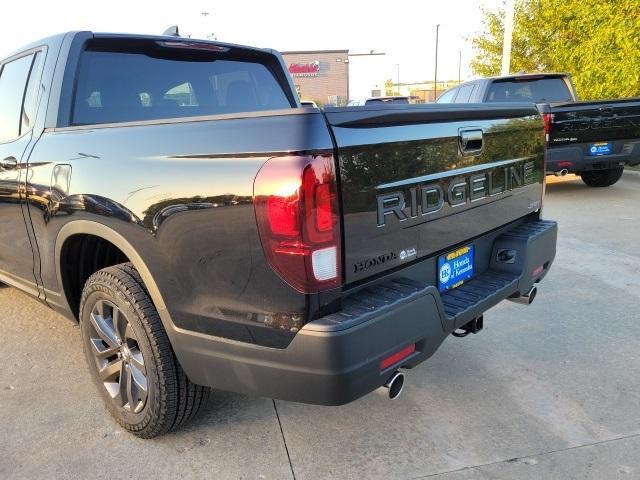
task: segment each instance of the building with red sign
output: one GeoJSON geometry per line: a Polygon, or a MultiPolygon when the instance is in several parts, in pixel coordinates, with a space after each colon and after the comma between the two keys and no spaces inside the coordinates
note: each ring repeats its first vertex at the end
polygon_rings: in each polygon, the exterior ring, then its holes
{"type": "Polygon", "coordinates": [[[301,99],[306,100],[312,100],[321,105],[333,104],[338,105],[345,105],[349,97],[349,63],[348,50],[322,50],[318,51],[298,51],[282,52],[286,64],[301,99]]]}

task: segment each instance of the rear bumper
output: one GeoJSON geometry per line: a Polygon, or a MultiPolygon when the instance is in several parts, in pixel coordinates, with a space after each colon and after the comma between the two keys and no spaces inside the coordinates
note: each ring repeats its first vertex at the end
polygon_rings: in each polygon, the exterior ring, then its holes
{"type": "Polygon", "coordinates": [[[429,358],[452,331],[480,316],[485,311],[508,297],[526,292],[545,276],[555,256],[557,229],[555,222],[529,220],[499,235],[493,241],[488,269],[461,287],[441,295],[435,287],[410,279],[396,276],[359,291],[344,300],[341,311],[305,324],[286,349],[274,349],[181,330],[171,332],[173,347],[185,371],[192,381],[215,388],[313,404],[336,405],[350,402],[380,387],[399,368],[410,368],[429,358]],[[380,371],[380,361],[412,343],[416,343],[416,351],[400,363],[380,371]],[[498,251],[503,249],[516,251],[511,263],[498,263],[498,251]]]}
{"type": "Polygon", "coordinates": [[[640,164],[640,141],[615,141],[612,155],[594,156],[588,154],[589,144],[581,144],[569,146],[556,146],[550,145],[547,154],[547,174],[551,174],[566,168],[569,173],[579,173],[583,171],[598,170],[607,169],[623,165],[635,165],[640,164]]]}

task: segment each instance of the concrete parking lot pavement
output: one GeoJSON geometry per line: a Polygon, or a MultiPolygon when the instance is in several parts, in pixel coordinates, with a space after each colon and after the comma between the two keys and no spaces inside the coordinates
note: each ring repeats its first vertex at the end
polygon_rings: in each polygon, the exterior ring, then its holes
{"type": "Polygon", "coordinates": [[[488,312],[483,333],[462,339],[449,338],[430,361],[409,372],[404,394],[393,403],[374,394],[344,407],[318,407],[216,392],[203,416],[183,430],[152,441],[140,440],[123,432],[107,415],[84,366],[77,327],[13,288],[0,288],[0,478],[115,478],[129,476],[141,478],[286,479],[413,479],[433,477],[440,480],[485,479],[640,479],[640,267],[640,172],[626,172],[619,183],[608,189],[591,189],[573,176],[549,179],[544,216],[560,221],[559,251],[553,269],[541,286],[536,301],[529,308],[506,302],[488,312]]]}

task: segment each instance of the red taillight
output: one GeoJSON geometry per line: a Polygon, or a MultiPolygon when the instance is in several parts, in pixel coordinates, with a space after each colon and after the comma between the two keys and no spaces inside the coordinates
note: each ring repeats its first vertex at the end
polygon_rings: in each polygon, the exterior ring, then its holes
{"type": "Polygon", "coordinates": [[[543,120],[544,128],[545,140],[543,158],[543,163],[544,167],[543,172],[543,181],[541,197],[541,208],[544,201],[545,194],[546,190],[546,176],[547,160],[549,139],[551,127],[552,117],[552,113],[543,113],[541,115],[543,120]]]}
{"type": "Polygon", "coordinates": [[[331,203],[331,193],[329,184],[317,185],[315,192],[315,199],[316,213],[315,217],[317,230],[321,232],[327,232],[332,230],[333,226],[333,219],[331,203]]]}
{"type": "Polygon", "coordinates": [[[268,202],[267,209],[269,225],[274,234],[291,236],[299,233],[298,217],[297,212],[297,198],[293,199],[277,196],[272,196],[266,201],[268,202]]]}
{"type": "Polygon", "coordinates": [[[417,350],[415,344],[412,344],[382,360],[380,364],[380,370],[382,371],[400,362],[405,359],[417,350]]]}
{"type": "Polygon", "coordinates": [[[276,157],[267,161],[258,173],[254,183],[254,204],[261,241],[266,255],[274,270],[288,283],[301,292],[310,293],[337,287],[341,284],[341,243],[337,183],[334,159],[329,155],[299,156],[276,157]]]}
{"type": "MultiPolygon", "coordinates": [[[[552,118],[550,113],[543,113],[542,116],[544,124],[544,131],[545,135],[549,135],[550,134],[551,126],[551,122],[552,118]]],[[[548,137],[547,140],[548,142],[548,137]]]]}

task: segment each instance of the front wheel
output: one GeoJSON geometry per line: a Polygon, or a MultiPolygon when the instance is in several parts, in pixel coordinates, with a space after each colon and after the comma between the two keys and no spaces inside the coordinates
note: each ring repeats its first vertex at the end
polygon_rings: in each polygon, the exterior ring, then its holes
{"type": "Polygon", "coordinates": [[[585,184],[591,187],[607,187],[616,183],[621,177],[625,167],[615,167],[609,169],[601,170],[597,170],[581,172],[580,175],[585,184]]]}
{"type": "Polygon", "coordinates": [[[194,416],[206,405],[210,390],[189,381],[175,357],[168,338],[156,310],[138,273],[131,264],[126,263],[101,270],[91,276],[85,284],[80,305],[80,320],[84,351],[92,375],[109,411],[118,423],[127,430],[142,438],[151,438],[175,429],[194,416]]]}

